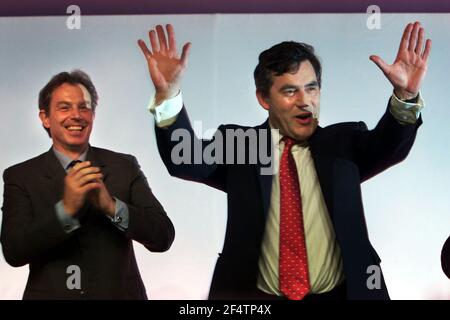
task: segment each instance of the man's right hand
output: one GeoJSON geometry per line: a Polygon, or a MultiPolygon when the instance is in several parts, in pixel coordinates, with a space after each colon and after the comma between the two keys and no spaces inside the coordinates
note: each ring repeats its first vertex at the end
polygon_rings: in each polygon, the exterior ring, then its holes
{"type": "Polygon", "coordinates": [[[156,90],[155,103],[157,105],[164,101],[177,95],[180,90],[181,77],[187,65],[187,59],[191,43],[186,43],[183,47],[181,57],[178,56],[176,46],[175,33],[172,25],[166,25],[168,41],[163,28],[161,25],[157,25],[155,29],[149,31],[151,50],[149,50],[144,41],[139,38],[138,43],[147,61],[150,76],[156,90]]]}
{"type": "Polygon", "coordinates": [[[78,163],[69,170],[64,180],[64,190],[63,203],[65,212],[70,216],[74,216],[83,206],[86,200],[87,193],[92,190],[101,188],[101,182],[99,182],[103,176],[100,172],[100,168],[96,167],[92,167],[90,161],[85,161],[78,163]]]}

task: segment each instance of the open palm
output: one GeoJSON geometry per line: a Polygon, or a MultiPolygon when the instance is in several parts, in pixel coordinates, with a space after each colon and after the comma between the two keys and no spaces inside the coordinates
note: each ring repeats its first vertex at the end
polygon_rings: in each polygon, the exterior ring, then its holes
{"type": "Polygon", "coordinates": [[[181,77],[187,65],[187,60],[188,54],[191,44],[187,42],[183,47],[181,57],[179,57],[176,48],[176,43],[174,30],[172,25],[166,25],[168,40],[161,25],[157,25],[156,30],[150,30],[149,34],[151,50],[149,50],[144,41],[140,39],[138,43],[147,61],[149,71],[151,79],[155,87],[156,93],[156,101],[170,98],[174,96],[179,92],[180,88],[181,77]]]}
{"type": "Polygon", "coordinates": [[[382,71],[394,87],[394,91],[397,96],[402,99],[411,99],[417,96],[426,73],[427,69],[427,62],[431,49],[431,40],[427,39],[423,49],[424,39],[424,30],[417,21],[416,23],[407,25],[404,31],[400,44],[396,59],[392,65],[387,64],[379,57],[375,55],[369,57],[382,71]]]}

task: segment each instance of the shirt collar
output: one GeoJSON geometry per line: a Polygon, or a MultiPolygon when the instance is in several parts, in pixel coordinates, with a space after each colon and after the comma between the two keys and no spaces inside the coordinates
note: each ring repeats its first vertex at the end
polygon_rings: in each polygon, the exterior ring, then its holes
{"type": "MultiPolygon", "coordinates": [[[[269,125],[272,133],[271,135],[273,147],[282,150],[284,147],[284,143],[282,140],[284,137],[285,136],[281,134],[280,130],[274,128],[271,123],[269,118],[269,125]],[[274,133],[277,132],[278,132],[278,134],[274,133]]],[[[309,142],[305,141],[303,142],[296,143],[294,147],[297,146],[304,148],[309,146],[309,142]]]]}
{"type": "Polygon", "coordinates": [[[55,155],[60,163],[64,169],[65,170],[67,170],[68,165],[74,160],[76,160],[85,161],[86,159],[89,148],[90,147],[87,148],[85,152],[82,153],[78,159],[73,159],[64,154],[57,150],[56,150],[54,146],[53,145],[52,149],[55,155]]]}

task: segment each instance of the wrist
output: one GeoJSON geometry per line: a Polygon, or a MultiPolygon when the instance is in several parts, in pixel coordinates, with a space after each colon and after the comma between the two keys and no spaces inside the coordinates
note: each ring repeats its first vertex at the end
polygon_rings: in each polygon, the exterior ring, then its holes
{"type": "Polygon", "coordinates": [[[114,218],[115,216],[116,207],[116,203],[114,198],[111,198],[111,201],[109,203],[107,211],[106,209],[108,216],[109,214],[109,216],[114,218]]]}
{"type": "Polygon", "coordinates": [[[164,102],[165,101],[170,99],[173,98],[179,94],[180,90],[181,89],[177,89],[173,91],[163,92],[156,92],[154,99],[154,105],[157,106],[164,102]]]}
{"type": "Polygon", "coordinates": [[[73,217],[74,217],[77,211],[78,210],[68,205],[63,202],[63,205],[64,211],[68,216],[73,217]]]}
{"type": "Polygon", "coordinates": [[[398,99],[403,101],[412,100],[416,99],[418,97],[418,93],[419,92],[415,93],[400,89],[394,89],[394,93],[395,95],[398,99]]]}

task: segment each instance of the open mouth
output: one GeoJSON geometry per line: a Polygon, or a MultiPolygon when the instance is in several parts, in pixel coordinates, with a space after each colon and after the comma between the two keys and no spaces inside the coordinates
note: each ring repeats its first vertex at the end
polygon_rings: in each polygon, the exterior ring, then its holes
{"type": "Polygon", "coordinates": [[[296,121],[301,124],[308,124],[312,122],[312,113],[308,112],[309,113],[305,113],[295,116],[296,121]]]}
{"type": "Polygon", "coordinates": [[[69,126],[65,128],[68,129],[70,131],[80,131],[84,128],[81,126],[69,126]]]}
{"type": "Polygon", "coordinates": [[[65,126],[66,130],[67,130],[72,134],[76,134],[80,133],[84,130],[85,126],[81,125],[68,125],[70,126],[65,126]]]}

